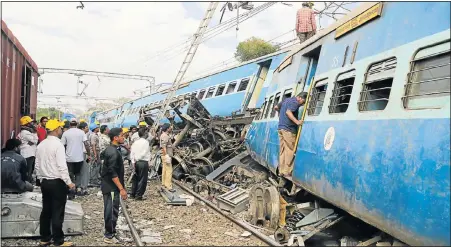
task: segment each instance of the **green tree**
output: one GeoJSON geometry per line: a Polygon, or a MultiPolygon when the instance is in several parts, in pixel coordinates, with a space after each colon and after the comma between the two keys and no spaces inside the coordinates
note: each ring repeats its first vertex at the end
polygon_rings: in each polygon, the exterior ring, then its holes
{"type": "Polygon", "coordinates": [[[252,37],[240,43],[239,43],[236,49],[235,56],[235,57],[238,61],[243,62],[251,60],[268,54],[273,53],[279,50],[279,47],[271,44],[272,43],[267,42],[262,39],[254,37],[252,37]]]}
{"type": "Polygon", "coordinates": [[[37,109],[36,120],[39,121],[41,117],[45,116],[51,118],[55,118],[62,117],[63,113],[63,112],[53,107],[45,108],[40,108],[38,107],[37,109]]]}

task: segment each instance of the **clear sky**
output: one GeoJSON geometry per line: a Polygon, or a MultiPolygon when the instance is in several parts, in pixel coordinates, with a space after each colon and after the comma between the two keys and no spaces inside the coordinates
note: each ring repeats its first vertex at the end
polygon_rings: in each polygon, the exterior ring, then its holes
{"type": "MultiPolygon", "coordinates": [[[[84,2],[85,9],[75,9],[79,2],[2,2],[2,18],[20,41],[39,67],[68,68],[123,73],[150,75],[155,77],[157,83],[165,83],[173,81],[187,52],[182,52],[184,46],[179,46],[167,53],[157,56],[157,52],[187,39],[194,34],[209,3],[205,2],[96,2],[84,2]]],[[[232,28],[200,45],[185,78],[189,78],[222,61],[232,58],[237,44],[241,41],[254,36],[268,40],[294,29],[296,12],[302,2],[291,2],[292,7],[278,3],[240,24],[238,32],[232,28]]],[[[144,88],[149,83],[142,81],[134,81],[104,78],[84,77],[82,79],[90,84],[86,90],[87,96],[102,97],[129,97],[134,95],[133,90],[144,88]]],[[[44,74],[42,78],[44,82],[43,89],[44,94],[76,95],[77,89],[77,78],[71,75],[44,74]]],[[[68,99],[62,101],[78,108],[83,108],[95,101],[68,99]]],[[[295,38],[295,33],[291,32],[273,41],[283,42],[295,38]]],[[[219,24],[221,2],[209,27],[219,24]]],[[[56,104],[57,99],[38,97],[39,103],[56,104]]],[[[325,17],[320,21],[323,28],[333,22],[333,19],[325,17]]],[[[235,17],[237,12],[226,11],[223,21],[235,17]]],[[[324,3],[317,3],[317,9],[323,9],[324,3]]],[[[353,9],[358,4],[349,4],[346,8],[353,9]]],[[[263,2],[254,2],[254,6],[260,6],[263,2]]]]}

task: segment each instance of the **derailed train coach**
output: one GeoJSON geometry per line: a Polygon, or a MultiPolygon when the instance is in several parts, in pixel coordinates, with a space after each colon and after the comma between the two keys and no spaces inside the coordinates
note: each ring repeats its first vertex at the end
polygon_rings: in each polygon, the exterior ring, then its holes
{"type": "Polygon", "coordinates": [[[246,136],[247,147],[253,158],[273,172],[278,173],[279,142],[277,132],[278,114],[273,107],[283,99],[302,91],[310,92],[303,125],[297,145],[292,179],[295,184],[374,226],[411,245],[450,245],[450,22],[450,2],[373,2],[362,4],[329,28],[320,31],[288,55],[275,71],[266,95],[263,109],[253,122],[246,136]]]}
{"type": "Polygon", "coordinates": [[[38,79],[38,68],[36,64],[16,37],[3,20],[1,21],[1,60],[2,64],[1,71],[1,145],[3,146],[6,140],[17,135],[20,127],[19,120],[22,116],[28,115],[34,118],[36,117],[37,103],[38,79]]]}
{"type": "MultiPolygon", "coordinates": [[[[229,116],[234,112],[240,112],[250,108],[256,108],[260,107],[263,101],[274,71],[278,65],[284,58],[291,49],[285,49],[275,53],[264,56],[244,63],[201,76],[182,84],[177,91],[175,97],[194,96],[202,103],[212,116],[229,116]]],[[[110,127],[129,127],[132,125],[136,125],[140,117],[140,113],[145,109],[155,109],[151,111],[157,113],[159,107],[167,96],[169,89],[165,88],[155,93],[126,103],[119,107],[102,112],[95,113],[95,118],[102,124],[108,125],[110,127]]],[[[175,116],[175,121],[179,122],[183,121],[177,116],[175,116]]],[[[180,110],[186,113],[186,106],[180,110]]]]}

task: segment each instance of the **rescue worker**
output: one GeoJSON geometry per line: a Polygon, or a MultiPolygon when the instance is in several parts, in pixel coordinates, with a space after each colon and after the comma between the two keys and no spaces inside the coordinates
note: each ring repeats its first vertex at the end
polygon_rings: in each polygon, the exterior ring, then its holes
{"type": "Polygon", "coordinates": [[[296,138],[298,126],[304,122],[297,119],[299,107],[304,105],[307,97],[307,93],[301,91],[296,97],[286,98],[274,108],[279,112],[278,134],[280,146],[279,155],[279,175],[285,177],[290,177],[293,169],[292,163],[294,155],[294,149],[296,138]]]}
{"type": "Polygon", "coordinates": [[[91,136],[90,134],[89,139],[91,150],[92,154],[93,152],[93,157],[89,166],[90,168],[90,179],[89,183],[93,185],[99,185],[100,173],[100,148],[99,144],[100,142],[100,138],[98,134],[100,130],[97,124],[93,123],[91,125],[90,123],[91,136]]]}
{"type": "Polygon", "coordinates": [[[165,123],[161,128],[162,133],[160,137],[160,145],[162,153],[161,155],[162,165],[163,163],[162,172],[162,186],[171,192],[175,192],[175,189],[172,188],[172,161],[171,156],[173,155],[173,151],[172,142],[170,135],[172,132],[172,127],[167,123],[165,123]]]}
{"type": "Polygon", "coordinates": [[[311,9],[313,5],[313,3],[309,2],[305,2],[303,3],[302,4],[302,8],[297,11],[296,25],[296,29],[297,35],[300,40],[300,43],[302,43],[306,40],[315,35],[316,31],[316,27],[315,12],[311,9]]]}
{"type": "Polygon", "coordinates": [[[27,173],[27,164],[25,159],[20,154],[20,149],[21,141],[18,139],[9,139],[6,143],[1,155],[1,193],[22,193],[26,191],[33,191],[33,185],[27,181],[28,176],[27,173]]]}
{"type": "Polygon", "coordinates": [[[43,141],[46,137],[47,136],[47,132],[45,128],[46,122],[47,124],[48,118],[45,116],[44,116],[40,118],[40,122],[37,128],[38,142],[38,144],[43,141]]]}
{"type": "Polygon", "coordinates": [[[108,125],[102,125],[100,128],[100,134],[99,143],[100,153],[104,151],[110,144],[110,139],[108,135],[109,133],[109,128],[106,126],[108,125]]]}
{"type": "Polygon", "coordinates": [[[130,159],[130,148],[129,133],[129,129],[127,128],[122,128],[123,133],[124,137],[124,143],[120,145],[121,149],[121,153],[124,161],[127,161],[129,166],[131,164],[130,159]]]}
{"type": "MultiPolygon", "coordinates": [[[[77,123],[74,117],[70,122],[70,129],[63,133],[61,140],[62,144],[66,147],[66,159],[69,172],[72,181],[77,182],[77,184],[81,185],[81,170],[85,160],[84,151],[85,149],[89,158],[90,154],[89,145],[87,138],[86,133],[77,127],[77,123]]],[[[75,198],[75,193],[71,193],[68,198],[71,200],[75,198]]],[[[81,187],[76,190],[81,192],[81,187]]]]}
{"type": "Polygon", "coordinates": [[[31,117],[25,116],[20,119],[21,130],[17,138],[21,140],[20,153],[26,160],[27,164],[27,181],[32,183],[32,177],[35,166],[35,158],[37,145],[39,140],[38,137],[35,126],[31,117]]]}
{"type": "Polygon", "coordinates": [[[103,194],[104,206],[104,221],[105,225],[104,242],[110,244],[116,244],[122,241],[117,234],[116,229],[116,225],[118,217],[120,200],[119,195],[123,200],[127,200],[127,193],[124,187],[124,164],[120,152],[118,151],[119,147],[124,141],[123,133],[121,128],[112,128],[109,132],[111,143],[101,154],[101,159],[103,162],[101,172],[102,181],[101,184],[101,190],[103,194]]]}
{"type": "Polygon", "coordinates": [[[62,134],[62,129],[63,123],[57,120],[52,119],[47,122],[46,127],[48,134],[46,139],[41,142],[37,149],[36,156],[36,173],[37,177],[40,181],[42,194],[42,209],[40,217],[40,231],[41,239],[40,246],[49,246],[52,238],[54,246],[73,246],[73,243],[64,241],[63,224],[64,221],[65,207],[67,200],[68,189],[75,190],[75,185],[70,178],[67,166],[64,147],[59,138],[62,134]]]}
{"type": "Polygon", "coordinates": [[[130,156],[132,165],[135,169],[134,170],[131,194],[131,198],[135,198],[137,200],[144,200],[143,196],[146,190],[147,184],[149,167],[149,163],[151,155],[149,141],[145,138],[147,138],[147,134],[145,129],[141,128],[138,132],[140,138],[134,142],[131,148],[131,154],[130,156]]]}

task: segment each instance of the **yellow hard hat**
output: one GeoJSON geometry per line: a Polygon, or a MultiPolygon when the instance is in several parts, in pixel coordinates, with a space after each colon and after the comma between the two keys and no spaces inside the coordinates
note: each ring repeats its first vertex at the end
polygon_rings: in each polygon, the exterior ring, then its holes
{"type": "Polygon", "coordinates": [[[129,132],[129,128],[122,128],[123,133],[125,133],[129,132]]]}
{"type": "Polygon", "coordinates": [[[50,119],[52,120],[48,120],[48,121],[45,128],[51,131],[53,131],[59,127],[63,127],[64,126],[64,122],[60,122],[59,120],[55,119],[50,119]]]}
{"type": "Polygon", "coordinates": [[[78,122],[82,123],[87,121],[84,119],[79,119],[81,120],[78,122]]]}
{"type": "Polygon", "coordinates": [[[29,116],[23,116],[20,120],[20,125],[26,125],[32,122],[34,120],[29,116]]]}
{"type": "Polygon", "coordinates": [[[146,122],[143,121],[139,123],[139,126],[147,126],[146,122]]]}
{"type": "Polygon", "coordinates": [[[93,122],[98,125],[100,125],[100,122],[98,121],[93,122]]]}
{"type": "Polygon", "coordinates": [[[65,119],[64,118],[64,122],[67,122],[69,120],[65,119]]]}

